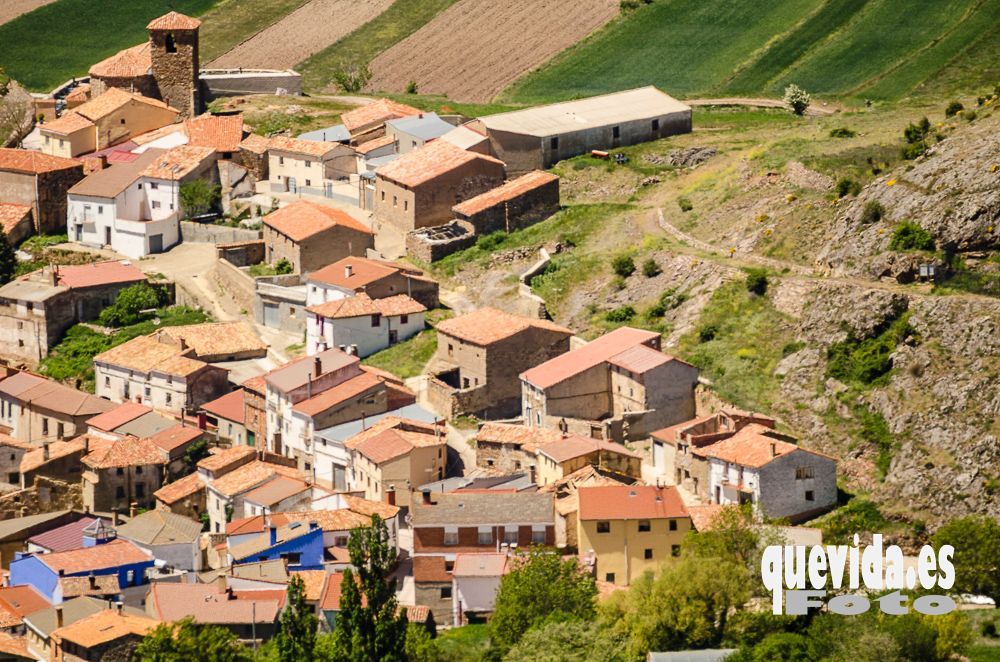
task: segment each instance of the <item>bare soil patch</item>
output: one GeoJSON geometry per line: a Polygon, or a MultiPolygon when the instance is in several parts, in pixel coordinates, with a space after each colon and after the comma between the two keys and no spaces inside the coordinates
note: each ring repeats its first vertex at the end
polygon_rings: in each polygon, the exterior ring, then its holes
{"type": "Polygon", "coordinates": [[[392,0],[312,0],[272,25],[257,33],[210,63],[212,67],[269,68],[276,69],[291,68],[315,53],[325,48],[374,18],[392,4],[392,0]]]}
{"type": "Polygon", "coordinates": [[[45,5],[49,4],[55,0],[3,0],[0,4],[0,24],[3,24],[16,18],[22,14],[27,13],[45,5]]]}
{"type": "Polygon", "coordinates": [[[412,80],[416,82],[420,93],[446,95],[458,101],[487,102],[514,80],[602,26],[619,14],[619,0],[578,0],[570,6],[561,0],[461,0],[416,32],[380,55],[371,64],[372,78],[369,87],[375,91],[402,92],[412,80]]]}

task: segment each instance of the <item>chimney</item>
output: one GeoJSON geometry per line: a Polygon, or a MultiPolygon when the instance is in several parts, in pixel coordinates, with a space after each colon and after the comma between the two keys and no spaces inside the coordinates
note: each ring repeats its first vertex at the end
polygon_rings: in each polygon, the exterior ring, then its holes
{"type": "Polygon", "coordinates": [[[314,359],[314,375],[317,379],[321,376],[322,372],[322,359],[317,355],[314,359]]]}
{"type": "Polygon", "coordinates": [[[55,608],[56,623],[57,629],[62,628],[64,624],[64,620],[63,609],[62,605],[56,605],[55,608]]]}
{"type": "Polygon", "coordinates": [[[115,604],[116,612],[120,615],[122,614],[123,608],[123,602],[118,600],[115,604]]]}
{"type": "Polygon", "coordinates": [[[83,435],[83,454],[88,456],[89,452],[89,435],[83,435]]]}
{"type": "Polygon", "coordinates": [[[353,273],[353,269],[352,265],[348,264],[349,265],[345,265],[344,270],[345,278],[349,278],[351,277],[353,273]]]}
{"type": "Polygon", "coordinates": [[[43,460],[47,462],[50,458],[49,442],[43,442],[43,460]]]}
{"type": "Polygon", "coordinates": [[[430,490],[422,490],[422,500],[423,504],[427,505],[431,505],[431,495],[430,490]]]}
{"type": "Polygon", "coordinates": [[[771,441],[770,443],[771,457],[776,457],[777,455],[776,441],[771,441]]]}
{"type": "Polygon", "coordinates": [[[90,589],[95,591],[97,587],[96,576],[91,572],[88,577],[89,581],[90,589]]]}
{"type": "Polygon", "coordinates": [[[269,525],[269,539],[271,545],[275,545],[277,541],[277,527],[273,525],[269,525]]]}
{"type": "Polygon", "coordinates": [[[129,515],[130,519],[136,518],[136,513],[138,504],[134,501],[129,504],[129,515]]]}
{"type": "Polygon", "coordinates": [[[120,522],[119,516],[119,512],[117,507],[111,508],[112,518],[112,523],[113,527],[118,527],[120,522]]]}
{"type": "Polygon", "coordinates": [[[53,286],[57,286],[59,277],[57,268],[54,266],[49,270],[50,284],[53,286]]]}

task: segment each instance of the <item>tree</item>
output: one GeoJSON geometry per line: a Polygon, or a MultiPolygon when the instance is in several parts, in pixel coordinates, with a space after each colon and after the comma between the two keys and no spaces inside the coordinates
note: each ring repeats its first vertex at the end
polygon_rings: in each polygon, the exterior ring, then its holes
{"type": "Polygon", "coordinates": [[[405,645],[405,655],[407,662],[435,662],[439,659],[439,654],[434,640],[427,627],[420,624],[408,623],[405,645]]]}
{"type": "Polygon", "coordinates": [[[316,642],[318,621],[311,607],[306,604],[304,580],[299,576],[294,574],[287,585],[286,606],[280,617],[279,629],[275,638],[279,660],[283,662],[295,662],[312,659],[316,642]]]}
{"type": "Polygon", "coordinates": [[[745,284],[748,291],[761,296],[765,294],[768,286],[768,280],[767,273],[764,269],[756,268],[747,269],[747,275],[745,284]]]}
{"type": "Polygon", "coordinates": [[[0,226],[0,285],[10,282],[16,274],[17,264],[17,260],[14,248],[10,244],[4,230],[0,226]]]}
{"type": "Polygon", "coordinates": [[[132,659],[137,662],[187,662],[191,660],[198,660],[202,662],[249,662],[254,658],[249,651],[232,632],[225,628],[217,626],[195,624],[190,617],[177,622],[161,624],[144,637],[133,654],[132,659]]]}
{"type": "Polygon", "coordinates": [[[148,283],[142,282],[119,291],[115,303],[101,311],[97,321],[106,326],[115,327],[129,326],[143,320],[143,311],[159,308],[167,303],[167,296],[163,288],[149,285],[148,283]]]}
{"type": "Polygon", "coordinates": [[[281,258],[275,263],[274,267],[276,275],[280,275],[291,274],[293,271],[293,266],[289,260],[285,258],[281,258]]]}
{"type": "Polygon", "coordinates": [[[934,535],[932,540],[934,548],[939,549],[944,545],[954,546],[952,561],[956,575],[953,591],[957,592],[984,595],[993,599],[996,606],[1000,606],[1000,544],[996,544],[1000,537],[1000,526],[994,518],[987,516],[969,516],[952,521],[940,528],[934,535]]]}
{"type": "Polygon", "coordinates": [[[403,662],[406,658],[407,619],[404,610],[399,610],[395,596],[396,582],[391,573],[396,560],[396,552],[388,545],[388,530],[381,518],[373,514],[370,526],[352,530],[348,544],[351,568],[344,569],[339,612],[332,637],[316,648],[316,658],[340,662],[368,662],[373,659],[385,662],[403,662]]]}
{"type": "Polygon", "coordinates": [[[355,65],[342,68],[334,72],[333,76],[334,80],[343,92],[353,93],[361,91],[368,83],[372,75],[368,67],[364,65],[360,66],[355,65]]]}
{"type": "Polygon", "coordinates": [[[575,560],[564,560],[552,550],[533,547],[528,553],[520,552],[512,559],[513,570],[502,578],[496,597],[494,613],[490,623],[492,647],[502,654],[518,643],[524,634],[533,627],[545,621],[591,620],[594,616],[597,591],[593,577],[582,571],[575,560]]]}
{"type": "Polygon", "coordinates": [[[184,462],[187,468],[191,472],[195,472],[197,463],[209,455],[208,441],[203,437],[195,441],[186,449],[184,457],[184,462]]]}
{"type": "Polygon", "coordinates": [[[630,276],[635,272],[636,268],[633,258],[627,255],[619,255],[612,259],[612,268],[615,274],[623,278],[626,278],[630,276]]]}
{"type": "Polygon", "coordinates": [[[180,188],[180,197],[181,205],[188,218],[206,213],[217,205],[220,199],[221,187],[202,179],[197,179],[182,184],[180,188]]]}
{"type": "Polygon", "coordinates": [[[658,264],[654,258],[649,258],[644,261],[642,268],[644,277],[651,278],[659,275],[662,271],[658,264]]]}
{"type": "Polygon", "coordinates": [[[803,115],[811,102],[811,97],[806,91],[794,84],[789,84],[785,90],[783,100],[785,104],[789,106],[796,115],[803,115]]]}
{"type": "Polygon", "coordinates": [[[580,621],[550,622],[531,629],[521,639],[503,658],[504,662],[624,662],[630,659],[625,654],[623,641],[600,628],[596,623],[580,621]]]}

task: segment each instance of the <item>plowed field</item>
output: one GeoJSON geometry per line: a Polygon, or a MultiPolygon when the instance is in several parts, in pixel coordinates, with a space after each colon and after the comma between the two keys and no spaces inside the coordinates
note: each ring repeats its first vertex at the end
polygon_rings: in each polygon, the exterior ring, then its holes
{"type": "Polygon", "coordinates": [[[210,63],[210,67],[271,68],[276,69],[291,68],[314,53],[320,51],[375,17],[392,4],[392,0],[312,0],[273,24],[254,35],[210,63]]]}
{"type": "Polygon", "coordinates": [[[457,101],[487,102],[515,79],[586,36],[616,16],[619,10],[619,0],[507,0],[460,0],[429,23],[373,60],[370,66],[373,76],[369,86],[374,91],[403,92],[410,81],[416,81],[420,94],[444,94],[457,101]]]}
{"type": "Polygon", "coordinates": [[[0,24],[5,23],[23,14],[50,3],[54,0],[3,0],[0,3],[0,24]]]}

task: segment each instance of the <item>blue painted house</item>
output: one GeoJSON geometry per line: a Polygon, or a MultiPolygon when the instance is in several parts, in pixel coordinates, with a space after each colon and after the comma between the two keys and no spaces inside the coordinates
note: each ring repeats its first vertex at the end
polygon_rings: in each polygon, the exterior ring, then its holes
{"type": "Polygon", "coordinates": [[[281,559],[287,561],[288,570],[321,569],[324,560],[323,531],[315,522],[307,522],[296,521],[281,527],[271,526],[260,535],[249,540],[230,547],[229,553],[231,564],[254,563],[281,559]]]}
{"type": "Polygon", "coordinates": [[[44,554],[20,553],[10,564],[10,585],[31,585],[54,605],[63,603],[64,586],[91,577],[102,578],[101,585],[105,588],[116,581],[119,594],[124,595],[144,593],[147,582],[146,571],[155,565],[155,558],[132,543],[124,540],[115,539],[102,543],[67,551],[44,554]]]}

